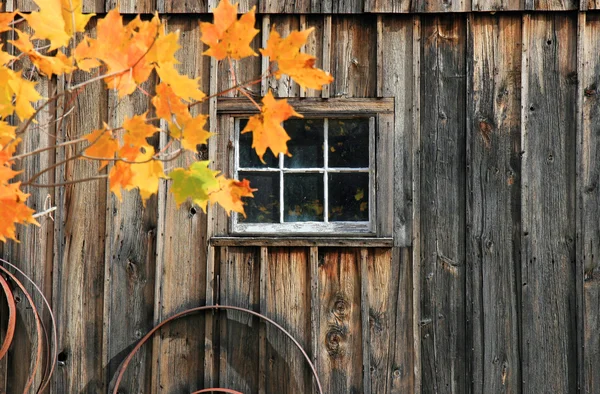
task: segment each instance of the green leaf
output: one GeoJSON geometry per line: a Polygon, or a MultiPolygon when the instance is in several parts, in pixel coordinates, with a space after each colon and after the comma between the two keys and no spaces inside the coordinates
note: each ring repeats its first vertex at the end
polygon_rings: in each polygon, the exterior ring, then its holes
{"type": "Polygon", "coordinates": [[[174,195],[175,201],[178,206],[189,198],[206,212],[206,207],[209,194],[219,188],[219,183],[216,177],[219,171],[213,171],[208,168],[209,161],[200,161],[192,164],[187,170],[182,168],[176,168],[169,174],[169,178],[173,180],[171,191],[174,195]]]}

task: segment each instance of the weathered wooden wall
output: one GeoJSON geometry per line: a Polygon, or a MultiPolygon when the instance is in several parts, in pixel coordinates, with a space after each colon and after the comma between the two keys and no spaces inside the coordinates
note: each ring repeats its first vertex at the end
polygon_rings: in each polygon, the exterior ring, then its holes
{"type": "MultiPolygon", "coordinates": [[[[242,1],[242,9],[258,5],[257,25],[267,29],[274,24],[283,32],[303,26],[317,28],[305,49],[319,57],[319,66],[331,71],[337,80],[324,91],[304,90],[287,79],[271,80],[249,88],[259,96],[271,88],[281,97],[321,97],[325,98],[394,97],[394,125],[384,130],[395,145],[393,239],[354,244],[350,241],[244,241],[226,239],[210,242],[211,237],[227,235],[226,214],[216,209],[206,214],[186,203],[178,211],[165,185],[145,206],[133,192],[119,204],[102,183],[32,190],[34,207],[40,211],[48,194],[58,209],[53,221],[45,217],[41,227],[20,230],[21,244],[5,244],[4,255],[33,275],[49,295],[59,321],[59,366],[52,385],[52,393],[106,393],[117,367],[133,344],[156,323],[187,307],[217,303],[248,307],[278,321],[298,339],[316,363],[326,393],[463,393],[600,392],[600,339],[600,102],[600,14],[593,12],[538,12],[594,9],[593,1],[452,1],[424,2],[367,0],[335,1],[263,1],[242,1]],[[401,15],[409,12],[468,11],[473,10],[536,10],[531,13],[465,13],[401,15]],[[319,13],[360,13],[364,15],[335,15],[319,13]]],[[[163,329],[130,366],[122,389],[128,393],[188,393],[204,387],[222,386],[250,393],[306,393],[314,385],[299,352],[281,334],[255,319],[234,311],[190,317],[163,329]]],[[[215,93],[229,84],[228,66],[200,56],[198,20],[206,20],[213,1],[148,1],[120,1],[122,12],[166,12],[168,27],[182,31],[181,69],[201,78],[205,92],[215,93]]],[[[97,83],[77,98],[78,108],[61,130],[41,120],[45,133],[30,133],[24,144],[33,147],[56,134],[77,136],[104,121],[116,124],[125,116],[151,109],[146,96],[140,93],[121,101],[97,83]]],[[[26,377],[31,341],[23,334],[0,367],[0,392],[15,393],[26,377]]],[[[96,171],[91,165],[67,163],[39,179],[44,185],[84,177],[96,171]]],[[[235,67],[240,81],[259,76],[267,65],[259,56],[235,67]]],[[[226,172],[228,148],[225,140],[200,153],[226,172]]],[[[230,120],[219,115],[216,100],[200,109],[212,115],[210,130],[229,134],[230,120]]],[[[68,159],[78,151],[60,151],[31,163],[26,172],[68,159]]],[[[88,10],[101,13],[116,2],[84,1],[88,10]]],[[[46,92],[62,88],[63,80],[43,85],[46,92]]],[[[47,120],[59,110],[49,107],[43,114],[47,120]]],[[[26,10],[32,2],[22,0],[15,5],[26,10]]],[[[258,48],[266,38],[259,36],[254,42],[258,48]]]]}

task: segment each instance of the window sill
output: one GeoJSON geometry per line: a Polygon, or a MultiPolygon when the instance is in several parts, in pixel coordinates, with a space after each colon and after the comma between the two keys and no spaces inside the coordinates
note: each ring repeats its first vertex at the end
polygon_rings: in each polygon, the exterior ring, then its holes
{"type": "Polygon", "coordinates": [[[239,236],[241,237],[213,237],[210,241],[211,245],[216,246],[261,246],[284,247],[309,247],[313,246],[326,247],[379,247],[386,248],[393,247],[393,238],[374,238],[358,237],[354,238],[350,237],[339,238],[333,237],[254,237],[239,236]]]}

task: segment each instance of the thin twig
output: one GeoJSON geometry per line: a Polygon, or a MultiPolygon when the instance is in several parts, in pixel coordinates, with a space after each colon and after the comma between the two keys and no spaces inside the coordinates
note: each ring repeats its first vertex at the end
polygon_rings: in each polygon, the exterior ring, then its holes
{"type": "Polygon", "coordinates": [[[51,184],[47,184],[29,183],[29,186],[41,188],[48,188],[68,185],[71,184],[81,183],[85,182],[98,180],[103,179],[108,179],[108,175],[96,175],[98,176],[94,176],[86,178],[66,181],[51,184]]]}
{"type": "Polygon", "coordinates": [[[42,152],[53,149],[64,147],[88,140],[87,139],[83,137],[73,140],[69,141],[55,145],[42,148],[40,148],[36,150],[12,157],[12,160],[19,160],[29,156],[35,155],[42,152]]]}
{"type": "Polygon", "coordinates": [[[38,213],[32,215],[33,218],[37,218],[42,216],[50,214],[58,209],[57,208],[56,206],[55,206],[38,213]]]}

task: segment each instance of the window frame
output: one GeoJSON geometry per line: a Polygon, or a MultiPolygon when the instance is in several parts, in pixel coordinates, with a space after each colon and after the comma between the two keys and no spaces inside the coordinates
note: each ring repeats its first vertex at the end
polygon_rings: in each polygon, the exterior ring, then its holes
{"type": "MultiPolygon", "coordinates": [[[[297,222],[254,224],[244,224],[236,221],[234,215],[224,219],[224,225],[217,225],[223,230],[215,232],[215,236],[251,237],[262,236],[275,236],[285,238],[318,236],[333,237],[337,236],[350,237],[392,237],[393,223],[390,217],[393,212],[393,165],[389,165],[394,156],[393,136],[382,133],[393,133],[394,103],[393,98],[373,99],[352,99],[288,98],[289,103],[306,118],[369,118],[370,127],[369,148],[373,153],[369,155],[369,222],[297,222]],[[384,121],[387,127],[383,127],[384,121]]],[[[259,112],[246,98],[220,98],[217,102],[217,140],[216,157],[214,161],[214,168],[220,168],[229,176],[235,176],[239,167],[237,154],[238,148],[237,119],[251,116],[259,112]]]]}

